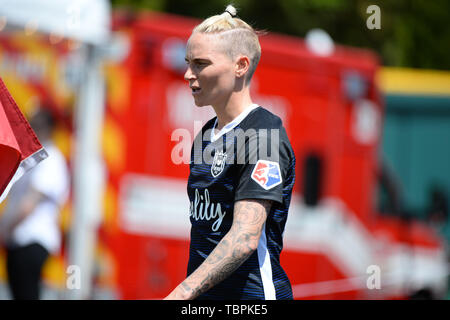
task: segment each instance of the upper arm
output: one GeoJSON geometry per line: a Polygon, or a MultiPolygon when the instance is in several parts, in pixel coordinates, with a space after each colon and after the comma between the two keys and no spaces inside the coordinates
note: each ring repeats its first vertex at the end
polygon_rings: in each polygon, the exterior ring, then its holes
{"type": "Polygon", "coordinates": [[[62,154],[51,149],[49,151],[49,157],[43,161],[31,172],[30,185],[36,191],[44,195],[47,199],[55,203],[56,205],[61,206],[66,202],[69,194],[70,182],[69,172],[62,154]]]}
{"type": "Polygon", "coordinates": [[[236,238],[239,242],[246,243],[251,249],[255,250],[258,244],[260,236],[264,226],[272,204],[272,200],[258,199],[243,199],[245,200],[236,201],[234,207],[233,223],[230,231],[234,233],[236,238]]]}

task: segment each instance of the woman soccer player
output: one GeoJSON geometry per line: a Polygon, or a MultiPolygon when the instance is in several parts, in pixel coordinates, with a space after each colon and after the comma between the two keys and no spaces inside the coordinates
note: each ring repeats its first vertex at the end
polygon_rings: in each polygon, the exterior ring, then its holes
{"type": "Polygon", "coordinates": [[[295,176],[295,156],[280,118],[252,102],[250,94],[250,82],[261,56],[261,50],[257,34],[247,23],[236,17],[236,9],[229,5],[223,14],[210,17],[195,27],[187,43],[186,60],[188,67],[184,77],[189,83],[197,107],[212,106],[217,116],[206,123],[194,142],[191,154],[190,174],[188,182],[188,192],[190,203],[191,238],[187,277],[165,299],[292,299],[292,289],[288,278],[281,266],[279,257],[283,244],[282,237],[287,217],[295,176]]]}

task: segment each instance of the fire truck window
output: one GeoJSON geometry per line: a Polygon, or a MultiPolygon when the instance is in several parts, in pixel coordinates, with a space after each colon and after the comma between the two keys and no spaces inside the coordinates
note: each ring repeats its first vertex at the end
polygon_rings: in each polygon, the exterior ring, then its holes
{"type": "Polygon", "coordinates": [[[316,154],[312,153],[305,157],[304,162],[304,175],[303,183],[304,197],[304,201],[307,206],[316,206],[320,199],[321,193],[322,171],[322,161],[321,157],[316,154]]]}

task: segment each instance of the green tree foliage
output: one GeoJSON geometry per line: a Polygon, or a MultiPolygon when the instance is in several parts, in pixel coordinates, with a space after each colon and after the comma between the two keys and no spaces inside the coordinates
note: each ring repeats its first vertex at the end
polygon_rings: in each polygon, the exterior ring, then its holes
{"type": "MultiPolygon", "coordinates": [[[[337,43],[347,45],[372,49],[379,54],[384,65],[407,67],[450,70],[450,28],[447,23],[450,18],[450,1],[446,0],[338,0],[236,0],[232,3],[238,8],[238,15],[258,29],[304,37],[309,29],[316,28],[321,28],[328,32],[337,43]],[[381,10],[381,29],[368,30],[366,22],[370,14],[366,12],[368,5],[377,4],[381,10]]],[[[211,15],[222,12],[230,1],[219,0],[111,0],[114,7],[124,6],[134,10],[155,10],[203,19],[211,15]]]]}

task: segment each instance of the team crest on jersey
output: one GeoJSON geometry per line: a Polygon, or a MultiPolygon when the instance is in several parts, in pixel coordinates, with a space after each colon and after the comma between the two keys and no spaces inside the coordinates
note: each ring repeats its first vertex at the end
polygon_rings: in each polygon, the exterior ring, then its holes
{"type": "Polygon", "coordinates": [[[216,149],[213,161],[211,168],[211,173],[213,177],[215,177],[219,176],[222,172],[224,168],[226,159],[227,158],[227,154],[224,152],[216,149]]]}
{"type": "Polygon", "coordinates": [[[266,190],[268,190],[280,184],[282,181],[281,173],[279,165],[277,162],[268,161],[266,160],[258,160],[255,166],[251,175],[251,178],[263,188],[266,190]]]}

